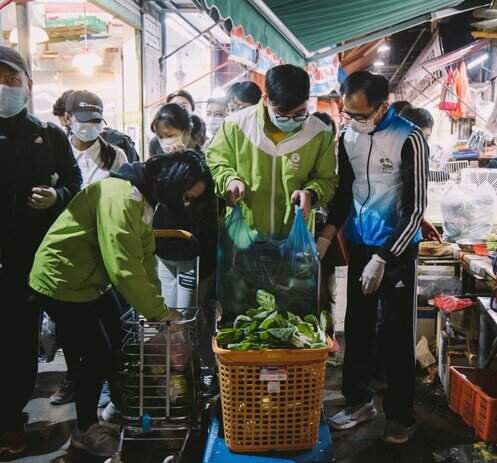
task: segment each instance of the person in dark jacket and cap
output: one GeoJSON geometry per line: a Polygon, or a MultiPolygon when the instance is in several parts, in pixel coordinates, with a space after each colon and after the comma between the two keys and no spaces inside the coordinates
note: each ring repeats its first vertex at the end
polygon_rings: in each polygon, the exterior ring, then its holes
{"type": "Polygon", "coordinates": [[[6,328],[0,337],[0,350],[5,353],[2,367],[9,375],[9,380],[3,382],[3,392],[0,396],[0,454],[16,454],[26,450],[27,442],[24,428],[28,416],[22,412],[33,392],[37,372],[40,313],[38,306],[32,302],[28,279],[35,253],[50,226],[79,190],[82,180],[80,171],[65,133],[54,124],[45,124],[27,112],[25,106],[31,92],[32,84],[27,63],[17,51],[7,47],[0,47],[0,163],[0,208],[2,219],[0,230],[0,293],[4,302],[2,313],[2,324],[6,328]]]}

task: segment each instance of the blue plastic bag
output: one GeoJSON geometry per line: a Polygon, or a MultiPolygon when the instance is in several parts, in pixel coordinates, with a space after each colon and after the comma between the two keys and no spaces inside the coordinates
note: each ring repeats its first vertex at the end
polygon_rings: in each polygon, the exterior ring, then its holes
{"type": "Polygon", "coordinates": [[[242,213],[242,208],[238,204],[227,218],[220,232],[218,245],[217,290],[222,310],[223,323],[231,321],[238,315],[245,313],[247,309],[257,307],[256,294],[260,288],[275,295],[277,307],[281,310],[287,310],[297,315],[318,314],[318,280],[319,262],[314,240],[308,229],[300,209],[297,210],[291,232],[285,240],[260,235],[248,228],[242,213]]]}

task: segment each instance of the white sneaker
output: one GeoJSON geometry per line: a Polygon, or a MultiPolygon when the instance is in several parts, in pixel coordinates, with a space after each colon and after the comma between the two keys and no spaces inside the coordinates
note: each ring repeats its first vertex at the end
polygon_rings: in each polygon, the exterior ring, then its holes
{"type": "Polygon", "coordinates": [[[361,404],[354,406],[346,407],[341,411],[328,420],[331,427],[337,430],[343,430],[352,428],[362,422],[370,421],[376,419],[377,413],[373,401],[361,404]]]}
{"type": "Polygon", "coordinates": [[[101,419],[105,422],[109,423],[118,424],[118,425],[122,424],[126,421],[124,417],[121,415],[120,411],[116,408],[112,402],[110,402],[102,412],[101,417],[101,419]]]}
{"type": "Polygon", "coordinates": [[[99,423],[95,423],[89,427],[87,431],[83,433],[76,427],[71,437],[71,445],[77,448],[85,451],[95,456],[102,457],[109,457],[118,450],[119,440],[115,437],[107,430],[99,425],[99,423]]]}

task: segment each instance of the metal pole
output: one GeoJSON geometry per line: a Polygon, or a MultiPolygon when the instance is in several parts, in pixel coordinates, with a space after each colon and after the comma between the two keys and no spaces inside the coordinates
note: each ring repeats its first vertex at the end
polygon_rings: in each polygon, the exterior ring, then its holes
{"type": "Polygon", "coordinates": [[[403,60],[395,72],[390,79],[390,83],[394,81],[393,80],[402,68],[408,59],[416,45],[426,30],[426,27],[423,27],[416,39],[405,56],[403,60]]]}
{"type": "Polygon", "coordinates": [[[430,98],[425,94],[421,91],[419,90],[415,87],[409,82],[404,82],[416,91],[421,95],[431,102],[434,103],[436,102],[430,98]]]}
{"type": "Polygon", "coordinates": [[[161,63],[168,58],[184,48],[197,39],[201,37],[218,25],[224,21],[220,20],[209,27],[202,32],[201,32],[194,37],[193,38],[174,50],[170,53],[167,55],[161,57],[160,59],[160,63],[161,63]]]}
{"type": "Polygon", "coordinates": [[[2,14],[0,9],[0,46],[4,46],[3,33],[2,15],[2,14]]]}
{"type": "MultiPolygon", "coordinates": [[[[29,7],[28,3],[16,3],[16,19],[18,35],[18,50],[27,62],[30,76],[33,77],[32,72],[32,55],[30,47],[30,22],[29,7]]],[[[33,99],[32,96],[28,99],[27,106],[28,111],[32,114],[34,113],[33,99]]]]}
{"type": "MultiPolygon", "coordinates": [[[[167,30],[166,26],[167,10],[162,10],[159,15],[159,18],[161,26],[161,45],[162,57],[166,55],[167,49],[167,30]]],[[[162,80],[163,92],[161,93],[166,93],[167,85],[167,60],[160,60],[160,71],[162,76],[162,80]]]]}
{"type": "Polygon", "coordinates": [[[444,84],[442,80],[428,70],[422,65],[419,66],[439,82],[446,90],[454,96],[463,104],[468,108],[475,113],[475,115],[479,117],[482,121],[486,123],[488,121],[487,120],[477,113],[475,109],[474,109],[468,104],[464,101],[454,92],[448,87],[444,84]]]}

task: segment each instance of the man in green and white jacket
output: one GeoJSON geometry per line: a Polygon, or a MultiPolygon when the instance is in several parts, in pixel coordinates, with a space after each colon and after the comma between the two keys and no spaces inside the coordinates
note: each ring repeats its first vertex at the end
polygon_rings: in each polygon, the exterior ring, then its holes
{"type": "Polygon", "coordinates": [[[266,75],[265,91],[259,104],[242,110],[225,119],[206,152],[206,159],[216,185],[216,193],[225,198],[229,206],[234,206],[238,201],[243,200],[244,215],[249,226],[259,233],[287,237],[293,222],[295,203],[301,207],[304,217],[309,220],[310,231],[314,230],[314,219],[311,210],[326,204],[333,196],[339,179],[335,171],[336,163],[333,135],[329,127],[308,113],[308,105],[310,85],[308,74],[301,68],[291,65],[281,65],[271,68],[266,75]]]}

